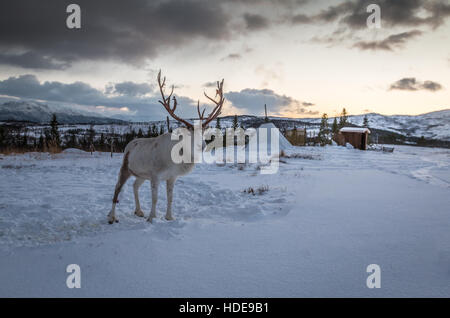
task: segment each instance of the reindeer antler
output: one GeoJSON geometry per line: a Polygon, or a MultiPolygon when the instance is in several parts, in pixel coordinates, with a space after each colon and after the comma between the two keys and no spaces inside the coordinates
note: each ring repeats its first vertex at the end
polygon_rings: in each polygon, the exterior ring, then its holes
{"type": "MultiPolygon", "coordinates": [[[[223,85],[224,81],[223,78],[221,82],[217,81],[217,86],[216,93],[215,97],[219,96],[219,100],[217,101],[214,99],[210,97],[205,93],[204,92],[205,97],[211,101],[216,105],[212,111],[208,116],[206,119],[206,121],[202,123],[202,127],[204,128],[221,113],[222,107],[225,100],[225,99],[223,95],[223,85]]],[[[202,121],[203,119],[203,115],[201,119],[202,121]]],[[[203,112],[203,114],[205,110],[204,108],[203,112]]]]}
{"type": "Polygon", "coordinates": [[[176,109],[177,105],[177,101],[175,96],[174,95],[172,99],[173,101],[173,107],[171,107],[171,102],[170,100],[172,96],[174,90],[174,86],[173,85],[170,93],[168,97],[166,99],[164,92],[164,88],[166,80],[165,76],[161,84],[161,71],[160,69],[157,79],[160,90],[162,101],[160,99],[159,101],[164,107],[167,111],[171,117],[187,126],[189,128],[193,129],[193,125],[183,119],[179,117],[174,113],[176,109]]]}
{"type": "MultiPolygon", "coordinates": [[[[173,85],[170,93],[168,97],[165,97],[164,90],[166,80],[165,76],[161,83],[161,71],[159,71],[157,79],[160,91],[162,98],[162,102],[160,99],[159,101],[164,107],[167,111],[171,117],[187,126],[189,128],[194,129],[193,125],[185,120],[175,115],[175,111],[177,106],[177,101],[175,96],[172,96],[174,89],[173,85]],[[171,105],[171,97],[173,102],[173,108],[171,105]]],[[[220,81],[222,82],[217,81],[216,97],[219,96],[219,100],[217,101],[204,93],[205,96],[216,105],[213,110],[208,116],[207,118],[204,118],[205,108],[201,113],[200,110],[199,100],[197,106],[197,110],[200,121],[202,121],[202,128],[204,128],[213,120],[220,114],[225,99],[223,96],[223,86],[224,80],[220,81]]]]}

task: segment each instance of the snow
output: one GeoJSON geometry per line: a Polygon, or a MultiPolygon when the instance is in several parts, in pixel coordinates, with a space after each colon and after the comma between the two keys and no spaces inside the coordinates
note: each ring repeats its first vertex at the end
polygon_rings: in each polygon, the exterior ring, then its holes
{"type": "Polygon", "coordinates": [[[346,148],[349,149],[354,149],[353,145],[347,142],[345,145],[346,148]]]}
{"type": "Polygon", "coordinates": [[[64,150],[63,149],[63,153],[67,153],[82,154],[86,153],[86,152],[80,149],[74,148],[68,148],[64,150]]]}
{"type": "Polygon", "coordinates": [[[370,130],[366,128],[350,127],[345,127],[340,129],[340,132],[347,132],[364,133],[370,133],[370,130]]]}
{"type": "MultiPolygon", "coordinates": [[[[335,146],[320,147],[292,147],[291,158],[282,158],[278,174],[262,175],[255,165],[216,165],[198,164],[192,173],[176,181],[173,208],[175,221],[169,222],[162,219],[165,211],[166,198],[164,185],[159,189],[158,218],[151,224],[134,215],[133,180],[128,181],[120,197],[117,212],[120,223],[109,226],[106,219],[122,158],[122,154],[94,153],[29,154],[0,157],[0,296],[78,297],[87,296],[206,297],[317,297],[321,296],[350,297],[450,297],[450,231],[450,149],[395,146],[395,153],[358,150],[335,146]],[[78,264],[81,268],[81,289],[68,289],[65,284],[68,264],[78,264]],[[381,289],[368,289],[366,285],[368,264],[378,264],[381,268],[381,289]],[[266,185],[270,189],[259,196],[242,192],[249,187],[256,188],[266,185]]],[[[147,182],[141,189],[141,203],[147,215],[150,208],[150,190],[147,182]]]]}

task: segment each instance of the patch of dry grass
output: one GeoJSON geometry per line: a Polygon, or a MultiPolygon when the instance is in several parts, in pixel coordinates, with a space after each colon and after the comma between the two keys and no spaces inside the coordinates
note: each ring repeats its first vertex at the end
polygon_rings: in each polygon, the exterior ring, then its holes
{"type": "Polygon", "coordinates": [[[251,194],[253,195],[257,195],[255,194],[261,195],[270,190],[268,185],[262,185],[257,188],[249,187],[243,190],[243,193],[251,194]]]}

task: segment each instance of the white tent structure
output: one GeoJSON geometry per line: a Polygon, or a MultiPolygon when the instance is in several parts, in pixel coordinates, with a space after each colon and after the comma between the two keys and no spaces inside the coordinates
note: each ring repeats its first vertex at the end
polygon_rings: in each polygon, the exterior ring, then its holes
{"type": "Polygon", "coordinates": [[[255,131],[255,135],[250,135],[250,140],[246,148],[251,147],[255,148],[256,143],[258,151],[263,151],[266,149],[273,155],[278,151],[277,156],[279,151],[291,149],[293,146],[284,136],[279,130],[272,122],[261,124],[255,131]]]}
{"type": "Polygon", "coordinates": [[[267,137],[267,144],[269,149],[272,142],[272,137],[274,137],[278,136],[278,140],[279,150],[287,150],[292,148],[293,146],[292,145],[272,122],[267,123],[261,124],[257,130],[257,132],[259,143],[262,138],[264,141],[264,135],[268,136],[267,137]]]}
{"type": "Polygon", "coordinates": [[[217,158],[223,158],[223,162],[231,163],[240,162],[238,158],[241,158],[242,162],[259,163],[266,164],[279,157],[280,152],[288,150],[294,146],[284,137],[276,126],[272,123],[265,123],[255,129],[250,128],[245,130],[245,134],[249,139],[247,144],[236,145],[225,147],[213,148],[212,156],[217,156],[217,158]]]}

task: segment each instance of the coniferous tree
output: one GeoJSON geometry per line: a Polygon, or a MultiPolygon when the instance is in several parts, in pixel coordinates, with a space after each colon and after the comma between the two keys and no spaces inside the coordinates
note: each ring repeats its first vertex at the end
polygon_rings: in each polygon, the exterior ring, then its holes
{"type": "Polygon", "coordinates": [[[141,128],[140,127],[137,134],[137,138],[143,138],[144,137],[143,132],[141,128]]]}
{"type": "Polygon", "coordinates": [[[330,139],[329,134],[330,136],[330,131],[328,123],[328,117],[326,113],[324,113],[321,120],[321,123],[318,138],[319,136],[319,141],[321,146],[323,146],[327,144],[330,144],[330,139]]]}
{"type": "Polygon", "coordinates": [[[48,128],[44,129],[44,149],[42,150],[46,151],[52,144],[51,132],[50,129],[46,129],[48,128]]]}
{"type": "Polygon", "coordinates": [[[369,123],[368,120],[367,115],[365,115],[363,121],[363,127],[367,128],[369,127],[369,123]]]}
{"type": "Polygon", "coordinates": [[[337,121],[337,119],[335,116],[332,126],[332,133],[334,134],[338,133],[339,129],[337,121]]]}
{"type": "Polygon", "coordinates": [[[44,151],[44,144],[45,142],[44,137],[41,132],[38,142],[38,150],[40,151],[44,151]]]}
{"type": "Polygon", "coordinates": [[[150,124],[148,127],[148,128],[147,132],[146,137],[152,137],[152,128],[150,124]]]}
{"type": "Polygon", "coordinates": [[[58,147],[60,147],[61,139],[60,141],[60,136],[58,128],[58,123],[57,119],[56,114],[53,114],[52,117],[50,124],[50,140],[46,141],[49,142],[51,142],[53,146],[58,147]]]}
{"type": "Polygon", "coordinates": [[[165,132],[163,123],[162,125],[161,123],[160,128],[159,135],[163,135],[165,132]]]}
{"type": "Polygon", "coordinates": [[[89,144],[94,143],[96,133],[93,125],[91,124],[89,129],[88,130],[88,140],[89,144]]]}
{"type": "Polygon", "coordinates": [[[0,150],[6,148],[8,143],[8,130],[2,126],[0,126],[0,150]]]}
{"type": "Polygon", "coordinates": [[[5,140],[4,136],[5,130],[2,125],[1,127],[0,125],[0,150],[3,149],[5,140]]]}
{"type": "Polygon", "coordinates": [[[152,137],[157,137],[158,135],[158,130],[156,125],[154,124],[152,124],[152,137]]]}
{"type": "Polygon", "coordinates": [[[102,147],[102,150],[105,144],[105,138],[103,133],[101,133],[99,141],[99,145],[101,149],[102,147]]]}
{"type": "Polygon", "coordinates": [[[78,146],[78,142],[77,139],[76,132],[74,129],[72,132],[71,130],[70,141],[70,147],[75,148],[79,147],[78,146]]]}
{"type": "Polygon", "coordinates": [[[343,108],[340,118],[339,123],[339,128],[343,128],[347,124],[348,116],[345,108],[343,108]]]}
{"type": "Polygon", "coordinates": [[[24,150],[27,149],[28,143],[28,137],[26,132],[25,132],[22,137],[22,142],[21,146],[23,150],[24,148],[24,150]]]}

